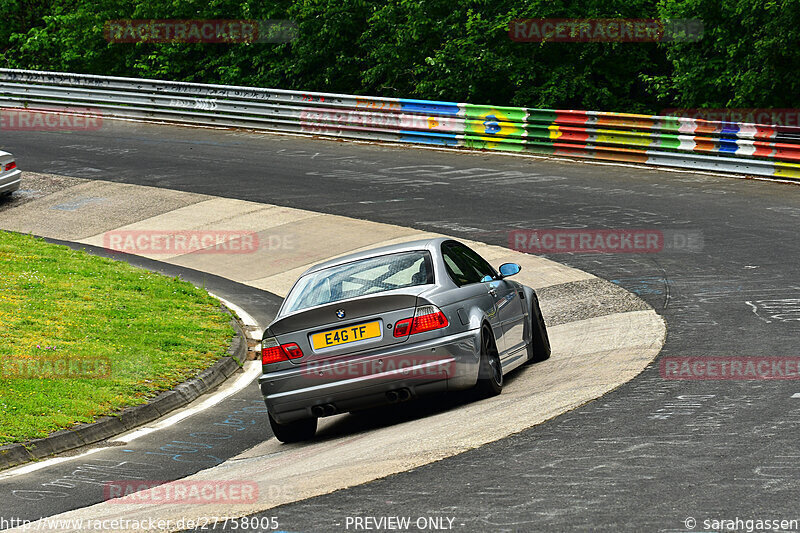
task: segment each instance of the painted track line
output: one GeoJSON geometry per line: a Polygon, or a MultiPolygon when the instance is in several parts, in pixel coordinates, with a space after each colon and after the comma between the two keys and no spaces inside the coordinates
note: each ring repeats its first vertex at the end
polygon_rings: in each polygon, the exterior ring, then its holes
{"type": "Polygon", "coordinates": [[[199,405],[192,407],[191,405],[151,426],[136,429],[109,440],[109,442],[115,442],[128,443],[141,437],[171,426],[209,408],[214,406],[230,396],[240,391],[253,382],[261,374],[261,361],[247,361],[243,372],[232,384],[202,400],[199,405]]]}
{"type": "MultiPolygon", "coordinates": [[[[218,404],[227,398],[237,393],[252,383],[261,373],[260,361],[247,361],[245,365],[245,372],[237,377],[235,381],[228,381],[222,385],[222,389],[209,396],[201,397],[188,406],[181,409],[176,413],[167,416],[153,425],[135,429],[108,440],[111,443],[128,443],[141,437],[172,426],[186,419],[218,404]]],[[[31,473],[57,464],[82,458],[109,448],[108,446],[98,446],[76,455],[55,457],[38,462],[25,464],[0,473],[0,480],[7,479],[31,473]]]]}
{"type": "Polygon", "coordinates": [[[260,343],[263,335],[263,329],[260,328],[256,320],[248,313],[243,309],[235,304],[213,293],[209,292],[209,295],[221,301],[222,303],[236,314],[244,325],[253,328],[251,331],[245,330],[245,334],[252,339],[260,343]]]}
{"type": "Polygon", "coordinates": [[[96,447],[78,455],[63,457],[56,457],[38,462],[30,463],[17,467],[12,468],[4,472],[0,473],[0,480],[11,478],[37,471],[54,465],[60,463],[85,457],[106,449],[109,447],[96,447]]]}

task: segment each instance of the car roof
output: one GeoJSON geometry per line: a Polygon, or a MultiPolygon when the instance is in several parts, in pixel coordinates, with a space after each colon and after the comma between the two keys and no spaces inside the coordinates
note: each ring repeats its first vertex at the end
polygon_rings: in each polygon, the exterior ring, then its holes
{"type": "Polygon", "coordinates": [[[302,274],[304,275],[334,266],[373,257],[395,253],[425,250],[437,254],[441,243],[453,240],[448,237],[437,237],[417,240],[370,249],[350,254],[340,257],[315,265],[311,267],[302,274]]]}

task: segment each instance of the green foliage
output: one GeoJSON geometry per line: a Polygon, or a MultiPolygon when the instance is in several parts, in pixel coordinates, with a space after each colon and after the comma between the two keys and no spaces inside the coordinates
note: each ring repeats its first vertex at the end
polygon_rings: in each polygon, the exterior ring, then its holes
{"type": "Polygon", "coordinates": [[[531,107],[554,107],[643,109],[649,98],[638,78],[640,72],[659,72],[659,52],[656,44],[614,43],[521,43],[512,41],[508,35],[509,21],[520,18],[655,17],[655,8],[646,0],[587,0],[581,9],[565,1],[538,0],[522,2],[496,2],[492,0],[472,0],[468,2],[396,0],[384,4],[376,10],[362,39],[369,61],[362,77],[363,84],[382,94],[531,107]]]}
{"type": "Polygon", "coordinates": [[[666,18],[701,18],[705,27],[703,39],[697,43],[679,43],[663,45],[672,68],[670,73],[652,81],[657,97],[679,107],[797,107],[800,95],[800,2],[795,0],[662,0],[659,4],[659,15],[666,18]]]}
{"type": "Polygon", "coordinates": [[[579,3],[557,0],[282,0],[266,3],[255,0],[5,0],[0,6],[0,66],[229,84],[537,107],[653,112],[666,107],[795,107],[800,96],[800,1],[794,0],[586,0],[579,3]],[[516,18],[701,18],[706,29],[700,42],[651,43],[518,43],[508,37],[508,23],[516,18]],[[299,25],[299,38],[290,43],[207,44],[107,43],[102,33],[106,20],[127,19],[291,19],[299,25]]]}

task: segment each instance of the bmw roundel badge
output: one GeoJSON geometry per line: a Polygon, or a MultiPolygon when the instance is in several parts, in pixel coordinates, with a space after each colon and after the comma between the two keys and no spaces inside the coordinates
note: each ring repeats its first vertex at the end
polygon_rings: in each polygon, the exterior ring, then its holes
{"type": "Polygon", "coordinates": [[[338,309],[336,312],[336,316],[340,319],[346,318],[345,317],[345,310],[343,309],[338,309]]]}

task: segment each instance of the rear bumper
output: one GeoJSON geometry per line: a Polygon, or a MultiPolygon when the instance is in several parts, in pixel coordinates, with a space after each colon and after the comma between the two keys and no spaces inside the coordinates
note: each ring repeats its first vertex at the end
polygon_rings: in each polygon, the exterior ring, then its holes
{"type": "Polygon", "coordinates": [[[21,180],[21,170],[17,169],[8,174],[0,177],[0,194],[10,193],[20,188],[21,180]]]}
{"type": "Polygon", "coordinates": [[[311,362],[297,367],[264,374],[259,378],[259,383],[268,411],[277,422],[284,423],[314,416],[312,406],[333,405],[337,412],[345,412],[389,403],[386,392],[407,388],[413,397],[436,392],[469,388],[477,382],[479,365],[480,330],[476,329],[450,336],[438,338],[390,349],[326,361],[311,362]]]}

